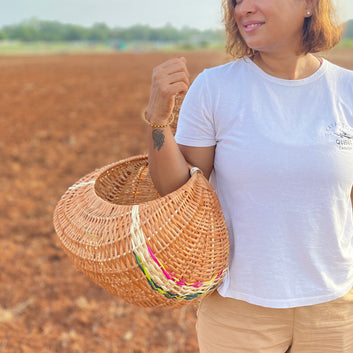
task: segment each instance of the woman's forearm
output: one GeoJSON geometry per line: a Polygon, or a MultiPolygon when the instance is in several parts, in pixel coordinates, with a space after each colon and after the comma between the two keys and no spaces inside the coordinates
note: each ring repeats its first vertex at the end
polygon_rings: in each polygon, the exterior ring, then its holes
{"type": "Polygon", "coordinates": [[[149,158],[149,168],[152,180],[158,192],[163,196],[177,189],[187,182],[189,178],[189,170],[188,165],[174,138],[171,128],[169,126],[165,128],[157,128],[147,127],[147,135],[149,158]]]}
{"type": "Polygon", "coordinates": [[[189,171],[187,163],[176,142],[170,128],[171,118],[175,102],[176,95],[187,92],[189,85],[189,74],[186,65],[186,59],[182,57],[169,60],[156,67],[153,71],[152,78],[150,100],[145,115],[145,120],[147,124],[147,136],[149,155],[149,166],[151,177],[156,188],[162,196],[176,190],[189,179],[189,171]]]}

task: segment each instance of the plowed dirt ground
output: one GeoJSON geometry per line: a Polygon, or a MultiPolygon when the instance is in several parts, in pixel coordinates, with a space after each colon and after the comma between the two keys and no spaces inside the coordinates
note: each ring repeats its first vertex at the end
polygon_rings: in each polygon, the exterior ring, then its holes
{"type": "MultiPolygon", "coordinates": [[[[0,57],[0,323],[0,353],[53,353],[109,353],[197,353],[195,322],[196,305],[192,305],[179,309],[142,309],[125,303],[102,290],[76,271],[58,243],[52,224],[52,216],[55,205],[66,189],[82,176],[99,167],[120,159],[145,152],[146,146],[141,113],[148,101],[152,68],[170,57],[184,55],[188,60],[188,65],[193,79],[204,68],[224,63],[230,59],[220,52],[190,52],[186,53],[147,53],[73,56],[69,55],[45,56],[0,57]]],[[[353,51],[340,49],[328,55],[331,60],[353,70],[353,51]]]]}

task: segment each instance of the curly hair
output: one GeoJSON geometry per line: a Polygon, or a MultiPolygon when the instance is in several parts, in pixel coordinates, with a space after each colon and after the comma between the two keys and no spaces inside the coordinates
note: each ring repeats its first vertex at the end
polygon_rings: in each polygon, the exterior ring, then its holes
{"type": "MultiPolygon", "coordinates": [[[[302,42],[302,48],[298,54],[302,54],[315,53],[328,50],[334,47],[340,40],[343,32],[342,25],[338,24],[337,13],[331,0],[313,0],[313,9],[311,17],[305,18],[303,27],[302,42]]],[[[234,11],[236,0],[222,0],[223,16],[223,20],[227,37],[227,41],[226,45],[227,53],[236,58],[241,58],[254,55],[256,51],[248,46],[242,37],[234,17],[234,11]]]]}

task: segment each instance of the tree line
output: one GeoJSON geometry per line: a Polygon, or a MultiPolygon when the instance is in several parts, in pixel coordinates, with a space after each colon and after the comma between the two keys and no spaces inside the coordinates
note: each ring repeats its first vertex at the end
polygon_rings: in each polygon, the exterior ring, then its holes
{"type": "MultiPolygon", "coordinates": [[[[160,28],[154,28],[147,25],[135,25],[127,28],[119,27],[111,28],[104,23],[96,23],[90,27],[86,27],[75,24],[64,24],[57,21],[48,21],[32,18],[17,24],[3,26],[0,30],[0,40],[17,40],[25,42],[46,41],[46,42],[69,41],[87,41],[92,42],[119,41],[128,42],[133,41],[156,42],[176,42],[189,41],[193,38],[199,38],[199,41],[206,40],[210,42],[219,42],[224,41],[224,30],[206,30],[202,31],[194,28],[185,27],[181,29],[177,29],[168,24],[160,28]]],[[[353,20],[346,22],[343,38],[353,38],[353,20]]]]}
{"type": "Polygon", "coordinates": [[[64,24],[57,21],[48,21],[32,18],[17,24],[3,26],[0,30],[0,40],[8,39],[9,40],[17,40],[26,42],[43,41],[51,42],[64,41],[80,41],[101,42],[113,40],[126,41],[130,41],[173,42],[190,40],[190,38],[201,37],[207,38],[208,41],[221,41],[225,38],[222,30],[206,30],[202,31],[194,28],[185,27],[181,29],[177,29],[168,24],[160,28],[154,28],[147,25],[136,25],[126,28],[120,27],[110,28],[104,23],[96,23],[90,27],[86,27],[75,24],[64,24]]]}
{"type": "Polygon", "coordinates": [[[349,38],[353,39],[353,20],[349,20],[345,25],[344,33],[343,38],[349,38]]]}

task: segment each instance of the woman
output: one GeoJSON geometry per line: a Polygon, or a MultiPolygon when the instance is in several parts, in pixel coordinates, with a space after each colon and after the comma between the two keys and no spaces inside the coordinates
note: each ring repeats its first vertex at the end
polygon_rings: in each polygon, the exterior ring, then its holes
{"type": "Polygon", "coordinates": [[[219,290],[202,301],[198,312],[197,331],[201,353],[285,353],[353,353],[353,222],[350,196],[353,183],[353,73],[311,54],[332,48],[340,39],[341,31],[334,21],[334,11],[331,0],[225,0],[223,4],[228,38],[227,49],[238,59],[225,65],[209,69],[200,74],[189,89],[189,77],[185,58],[172,59],[154,69],[150,100],[145,116],[148,126],[150,175],[161,194],[170,193],[189,179],[188,162],[200,168],[216,189],[230,231],[231,253],[228,273],[219,290]],[[175,94],[186,93],[181,111],[175,140],[169,127],[175,94]]]}

